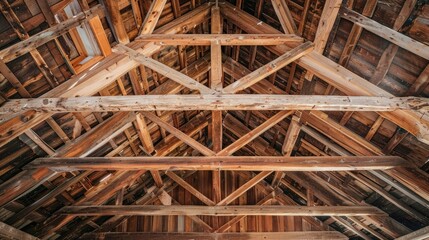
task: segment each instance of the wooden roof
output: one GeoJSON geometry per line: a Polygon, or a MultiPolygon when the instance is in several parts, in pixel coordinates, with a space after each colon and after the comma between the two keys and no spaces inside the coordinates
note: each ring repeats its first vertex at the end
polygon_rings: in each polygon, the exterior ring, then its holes
{"type": "Polygon", "coordinates": [[[423,0],[378,1],[374,0],[229,0],[225,1],[141,0],[0,0],[0,188],[0,238],[13,239],[363,239],[423,239],[429,235],[429,86],[429,4],[423,0]]]}

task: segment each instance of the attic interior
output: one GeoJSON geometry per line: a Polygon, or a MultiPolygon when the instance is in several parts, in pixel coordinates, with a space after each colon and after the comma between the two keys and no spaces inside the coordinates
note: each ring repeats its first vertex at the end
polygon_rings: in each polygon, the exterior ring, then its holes
{"type": "Polygon", "coordinates": [[[427,0],[233,0],[221,1],[185,0],[0,0],[0,184],[0,239],[383,239],[429,239],[429,5],[427,0]]]}

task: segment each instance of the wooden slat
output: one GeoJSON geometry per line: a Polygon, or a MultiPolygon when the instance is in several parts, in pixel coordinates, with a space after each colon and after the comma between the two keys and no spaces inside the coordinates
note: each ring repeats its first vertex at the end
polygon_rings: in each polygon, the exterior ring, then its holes
{"type": "Polygon", "coordinates": [[[405,35],[383,25],[360,14],[352,10],[342,8],[341,17],[348,20],[377,35],[399,46],[400,47],[426,59],[429,59],[429,46],[419,42],[405,35]]]}
{"type": "Polygon", "coordinates": [[[140,233],[142,232],[135,233],[129,232],[125,233],[113,232],[104,232],[85,235],[82,239],[97,239],[101,237],[106,240],[114,239],[131,240],[144,240],[148,239],[155,240],[187,240],[191,239],[200,240],[232,240],[230,239],[239,240],[258,240],[262,239],[269,240],[290,239],[305,240],[340,239],[344,240],[349,238],[339,232],[331,231],[332,232],[324,231],[304,231],[302,232],[284,232],[278,233],[274,232],[264,233],[255,232],[237,233],[199,233],[185,232],[187,233],[180,232],[158,233],[140,233]]]}
{"type": "Polygon", "coordinates": [[[46,167],[56,171],[94,170],[98,171],[113,170],[136,170],[140,169],[155,170],[213,170],[217,169],[222,170],[247,171],[271,171],[275,170],[288,171],[344,171],[386,169],[406,165],[406,161],[400,157],[392,156],[333,156],[311,157],[267,156],[263,158],[248,156],[221,156],[203,157],[98,157],[76,158],[63,158],[59,157],[45,158],[38,158],[24,167],[28,169],[46,167]]]}
{"type": "Polygon", "coordinates": [[[151,34],[138,37],[135,41],[140,42],[153,42],[159,45],[178,45],[207,46],[214,42],[217,44],[224,46],[238,46],[243,45],[247,46],[266,45],[275,45],[288,43],[295,44],[303,43],[303,39],[293,34],[224,34],[216,33],[212,32],[212,34],[151,34]]]}
{"type": "Polygon", "coordinates": [[[306,42],[295,48],[289,51],[272,61],[249,74],[226,87],[222,92],[229,94],[238,92],[247,88],[259,81],[279,70],[287,65],[292,62],[307,54],[313,50],[313,44],[310,42],[306,42]]]}
{"type": "Polygon", "coordinates": [[[159,0],[157,1],[153,1],[147,13],[140,30],[139,31],[139,35],[142,35],[151,34],[154,30],[160,17],[165,5],[167,1],[168,0],[159,0]]]}
{"type": "Polygon", "coordinates": [[[122,215],[148,216],[183,215],[229,216],[249,215],[252,216],[353,216],[386,215],[386,213],[375,207],[371,206],[315,206],[311,207],[303,206],[259,206],[243,206],[239,205],[219,206],[196,206],[184,205],[179,208],[176,206],[162,206],[150,205],[138,206],[134,205],[110,206],[105,205],[103,206],[65,206],[56,213],[63,215],[86,216],[122,215]]]}
{"type": "Polygon", "coordinates": [[[327,96],[288,95],[244,94],[236,94],[226,95],[222,94],[210,95],[163,95],[121,96],[84,97],[66,98],[45,98],[23,99],[10,99],[0,107],[0,114],[6,114],[10,115],[18,112],[29,110],[48,112],[82,112],[87,111],[100,112],[123,111],[146,111],[169,110],[177,111],[186,110],[310,110],[333,111],[368,111],[387,112],[399,110],[415,110],[423,113],[427,113],[428,109],[427,105],[429,101],[427,98],[409,97],[399,97],[327,96]]]}

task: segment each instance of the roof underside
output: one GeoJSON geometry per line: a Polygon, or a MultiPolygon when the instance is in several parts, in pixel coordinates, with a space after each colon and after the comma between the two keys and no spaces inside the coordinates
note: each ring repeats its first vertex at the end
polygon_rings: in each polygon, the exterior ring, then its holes
{"type": "Polygon", "coordinates": [[[0,0],[0,146],[0,235],[12,239],[75,239],[81,237],[115,239],[171,239],[254,239],[315,238],[390,239],[401,237],[429,225],[429,121],[428,117],[429,75],[429,4],[423,0],[378,1],[374,0],[250,0],[204,1],[88,0],[0,0]],[[210,43],[199,45],[174,43],[158,34],[186,34],[205,34],[210,43]],[[286,103],[298,95],[337,95],[336,99],[305,97],[295,105],[286,103]],[[241,35],[235,44],[220,41],[210,34],[241,35]],[[247,33],[265,39],[254,45],[239,44],[247,33]],[[263,211],[281,211],[280,215],[261,213],[251,215],[261,205],[263,211]],[[159,233],[159,235],[123,235],[119,232],[159,233]],[[183,205],[178,215],[167,205],[183,205]],[[75,98],[82,96],[117,96],[117,98],[75,98]],[[231,205],[231,210],[217,209],[215,205],[231,205]],[[180,100],[158,95],[184,95],[180,100]],[[292,206],[307,207],[311,210],[293,210],[292,206]],[[201,205],[202,212],[186,208],[201,205]],[[352,99],[344,96],[379,96],[352,99]],[[326,206],[339,206],[327,214],[326,206]],[[160,205],[155,210],[140,205],[160,205]],[[73,19],[65,13],[77,10],[73,19]],[[243,94],[236,100],[230,93],[243,94]],[[96,53],[87,47],[92,43],[96,53]],[[152,12],[159,7],[163,13],[152,12]],[[221,235],[227,232],[238,235],[221,235]]]}

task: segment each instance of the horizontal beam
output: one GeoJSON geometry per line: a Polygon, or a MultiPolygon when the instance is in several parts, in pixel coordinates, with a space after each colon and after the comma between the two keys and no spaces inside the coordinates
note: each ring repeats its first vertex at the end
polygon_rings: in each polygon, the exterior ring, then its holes
{"type": "Polygon", "coordinates": [[[209,46],[212,42],[216,42],[218,44],[226,46],[237,45],[276,45],[288,43],[302,43],[303,39],[300,37],[293,34],[152,34],[150,35],[146,35],[136,38],[135,42],[153,42],[159,45],[193,45],[191,46],[204,45],[209,46]]]}
{"type": "Polygon", "coordinates": [[[211,157],[199,156],[193,157],[97,157],[75,158],[40,158],[33,161],[25,166],[26,169],[41,168],[45,167],[57,171],[65,171],[88,170],[100,171],[115,170],[139,170],[143,169],[150,170],[215,170],[238,171],[344,171],[367,170],[383,170],[406,165],[407,163],[403,158],[396,156],[310,156],[300,157],[278,156],[266,156],[262,157],[248,156],[215,156],[211,157]]]}
{"type": "Polygon", "coordinates": [[[247,206],[243,205],[235,206],[231,205],[227,206],[198,206],[194,205],[180,206],[180,209],[176,206],[140,205],[105,205],[103,206],[65,206],[56,213],[63,215],[86,216],[112,216],[116,215],[139,216],[193,216],[197,215],[214,216],[298,216],[356,216],[379,215],[386,215],[386,213],[375,207],[371,206],[313,206],[309,207],[305,206],[281,206],[277,205],[267,206],[247,206]]]}
{"type": "Polygon", "coordinates": [[[149,239],[156,240],[187,240],[191,239],[200,240],[228,240],[232,239],[237,240],[258,240],[262,239],[267,240],[290,239],[322,240],[323,239],[348,239],[347,237],[339,232],[333,231],[305,231],[301,232],[254,232],[232,233],[211,233],[189,232],[179,232],[157,233],[129,232],[109,232],[89,233],[82,236],[81,239],[99,239],[99,238],[107,240],[113,239],[132,240],[145,240],[149,239]]]}
{"type": "Polygon", "coordinates": [[[276,95],[248,94],[211,95],[206,94],[202,95],[166,95],[120,96],[84,97],[66,98],[45,98],[23,99],[10,99],[0,107],[0,114],[9,114],[28,110],[32,110],[42,112],[73,112],[88,111],[99,112],[122,111],[138,111],[175,110],[179,111],[190,110],[310,110],[333,111],[379,111],[414,110],[424,113],[428,113],[429,107],[429,99],[425,98],[411,97],[380,97],[358,96],[340,96],[276,95]]]}

